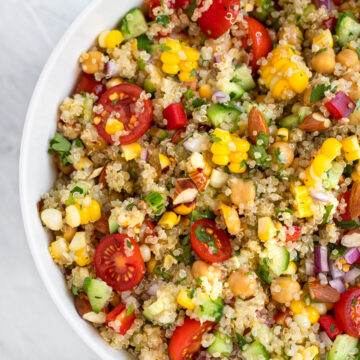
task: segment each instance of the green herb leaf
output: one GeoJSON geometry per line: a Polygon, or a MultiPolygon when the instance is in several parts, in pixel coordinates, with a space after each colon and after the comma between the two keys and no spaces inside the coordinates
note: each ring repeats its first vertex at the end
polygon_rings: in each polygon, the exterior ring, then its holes
{"type": "Polygon", "coordinates": [[[194,68],[193,68],[190,73],[190,78],[194,77],[196,73],[196,69],[194,68]]]}
{"type": "Polygon", "coordinates": [[[131,249],[132,248],[132,244],[130,240],[128,238],[127,241],[127,247],[131,249]]]}
{"type": "Polygon", "coordinates": [[[187,89],[184,94],[185,99],[188,100],[194,97],[194,94],[193,89],[192,91],[188,85],[187,89]]]}
{"type": "Polygon", "coordinates": [[[324,84],[320,84],[316,86],[312,88],[312,89],[310,97],[310,103],[314,103],[324,98],[325,96],[325,92],[330,89],[331,86],[329,84],[328,86],[324,84]]]}
{"type": "Polygon", "coordinates": [[[172,50],[172,48],[164,44],[161,44],[161,50],[164,51],[168,51],[172,50]]]}
{"type": "Polygon", "coordinates": [[[137,176],[135,172],[131,170],[129,171],[130,177],[131,179],[135,181],[137,180],[137,176]]]}
{"type": "Polygon", "coordinates": [[[161,194],[157,192],[153,192],[149,194],[143,199],[152,207],[152,208],[155,214],[158,215],[163,211],[165,200],[161,194]]]}
{"type": "Polygon", "coordinates": [[[195,236],[196,234],[197,239],[204,243],[210,247],[211,247],[214,254],[218,254],[218,250],[215,244],[216,239],[211,235],[206,232],[206,228],[204,227],[198,226],[195,231],[195,236]]]}
{"type": "Polygon", "coordinates": [[[165,279],[171,279],[171,275],[165,272],[165,270],[161,268],[157,268],[152,271],[153,273],[161,276],[165,279]]]}
{"type": "Polygon", "coordinates": [[[352,300],[351,305],[352,307],[356,307],[357,300],[356,295],[352,300]]]}
{"type": "Polygon", "coordinates": [[[61,156],[62,163],[65,167],[71,163],[69,156],[71,148],[71,143],[60,134],[56,133],[53,139],[50,140],[50,146],[49,153],[52,154],[57,154],[61,156]]]}
{"type": "Polygon", "coordinates": [[[315,56],[323,52],[328,50],[328,48],[323,48],[321,49],[316,52],[315,51],[315,56]]]}
{"type": "Polygon", "coordinates": [[[79,148],[83,148],[84,146],[82,142],[78,137],[75,141],[75,147],[79,148]]]}
{"type": "Polygon", "coordinates": [[[242,349],[246,344],[248,344],[248,343],[243,336],[236,332],[235,334],[236,336],[236,342],[242,351],[242,349]]]}
{"type": "Polygon", "coordinates": [[[332,324],[330,327],[330,329],[332,332],[333,334],[335,330],[335,324],[332,324]]]}
{"type": "Polygon", "coordinates": [[[178,285],[185,281],[185,280],[188,278],[184,277],[180,279],[175,282],[175,285],[178,285]]]}
{"type": "Polygon", "coordinates": [[[190,244],[190,237],[191,236],[187,235],[180,241],[180,248],[182,249],[182,253],[181,254],[177,256],[173,255],[176,260],[185,264],[186,265],[190,265],[194,262],[194,258],[192,254],[192,248],[190,244]]]}
{"type": "Polygon", "coordinates": [[[72,285],[71,288],[71,290],[74,296],[75,294],[75,296],[79,295],[79,290],[83,289],[80,287],[78,287],[74,285],[72,285]]]}
{"type": "Polygon", "coordinates": [[[144,50],[149,53],[151,53],[153,52],[153,48],[150,44],[150,40],[144,33],[136,38],[137,40],[137,48],[140,50],[144,50]]]}
{"type": "Polygon", "coordinates": [[[129,211],[135,206],[137,205],[135,203],[131,203],[129,204],[124,208],[128,211],[129,211]]]}
{"type": "Polygon", "coordinates": [[[355,220],[351,220],[347,221],[343,221],[335,222],[335,225],[343,229],[347,229],[354,228],[358,227],[358,225],[355,220]]]}
{"type": "Polygon", "coordinates": [[[352,172],[353,172],[353,166],[349,164],[347,164],[344,169],[343,174],[346,177],[350,177],[352,172]]]}
{"type": "Polygon", "coordinates": [[[187,295],[191,300],[194,296],[196,289],[194,286],[192,288],[187,295]]]}
{"type": "Polygon", "coordinates": [[[200,212],[196,210],[194,210],[190,213],[189,218],[192,222],[194,222],[201,219],[209,219],[213,220],[215,217],[214,213],[208,208],[207,207],[204,211],[200,212]]]}
{"type": "Polygon", "coordinates": [[[323,217],[323,219],[321,224],[323,225],[329,223],[330,217],[331,212],[334,206],[335,205],[330,205],[325,208],[325,213],[323,217]]]}
{"type": "Polygon", "coordinates": [[[201,286],[203,282],[201,279],[202,278],[197,278],[196,281],[197,284],[201,286]]]}
{"type": "Polygon", "coordinates": [[[165,27],[165,29],[170,22],[170,16],[168,15],[159,15],[158,17],[157,15],[155,22],[160,25],[165,27]]]}
{"type": "Polygon", "coordinates": [[[146,64],[142,58],[140,57],[138,57],[137,62],[138,62],[138,66],[140,70],[144,70],[146,65],[146,64]]]}
{"type": "Polygon", "coordinates": [[[193,100],[192,105],[195,109],[201,107],[201,106],[206,104],[207,102],[207,100],[199,98],[197,98],[193,100]]]}
{"type": "Polygon", "coordinates": [[[213,143],[217,142],[221,142],[221,138],[217,137],[214,135],[212,135],[210,141],[213,143]]]}
{"type": "Polygon", "coordinates": [[[128,317],[133,313],[135,309],[134,310],[134,305],[131,303],[129,307],[127,309],[126,313],[126,317],[128,317]]]}

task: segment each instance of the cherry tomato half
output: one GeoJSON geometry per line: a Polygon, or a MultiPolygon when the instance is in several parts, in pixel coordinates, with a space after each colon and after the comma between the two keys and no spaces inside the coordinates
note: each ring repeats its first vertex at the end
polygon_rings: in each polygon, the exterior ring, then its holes
{"type": "Polygon", "coordinates": [[[272,44],[270,36],[268,30],[258,21],[250,17],[244,17],[248,25],[247,29],[248,35],[242,39],[244,49],[248,49],[252,55],[252,59],[250,65],[255,72],[259,68],[258,61],[261,57],[266,57],[272,48],[272,44]]]}
{"type": "MultiPolygon", "coordinates": [[[[345,202],[346,206],[345,207],[345,212],[339,215],[340,216],[336,219],[339,221],[350,221],[351,219],[350,213],[349,210],[349,206],[348,206],[350,198],[351,191],[349,190],[344,193],[338,198],[339,203],[343,202],[341,201],[345,202]]],[[[339,210],[338,208],[337,210],[339,210]]]]}
{"type": "Polygon", "coordinates": [[[335,308],[334,312],[336,320],[339,326],[349,335],[355,337],[360,338],[360,288],[354,288],[348,290],[342,294],[339,301],[335,304],[335,308]]]}
{"type": "Polygon", "coordinates": [[[80,93],[84,92],[89,94],[93,93],[98,96],[102,95],[106,90],[106,86],[102,83],[98,81],[95,80],[93,75],[89,74],[87,74],[83,72],[81,75],[78,85],[76,89],[76,93],[80,93]]]}
{"type": "Polygon", "coordinates": [[[129,330],[135,319],[135,313],[134,311],[130,314],[127,316],[128,311],[125,304],[124,303],[120,303],[109,313],[107,314],[106,319],[106,326],[110,328],[120,335],[123,335],[129,330]]]}
{"type": "Polygon", "coordinates": [[[169,344],[169,353],[172,360],[182,360],[191,359],[193,355],[199,351],[201,347],[201,342],[203,333],[211,331],[215,324],[215,323],[208,321],[202,323],[194,319],[185,318],[183,325],[177,327],[171,337],[169,344]]]}
{"type": "MultiPolygon", "coordinates": [[[[202,13],[201,17],[198,19],[198,23],[202,31],[207,37],[212,38],[217,38],[219,37],[229,30],[229,29],[234,23],[236,19],[239,12],[239,0],[213,0],[213,2],[210,6],[209,9],[202,13]]],[[[200,5],[200,8],[203,4],[203,1],[200,5]]]]}
{"type": "Polygon", "coordinates": [[[230,258],[232,250],[231,244],[228,236],[224,230],[217,228],[215,222],[211,220],[207,219],[200,219],[195,222],[192,226],[190,236],[191,241],[191,245],[194,250],[199,257],[204,260],[210,262],[222,262],[230,258]]]}
{"type": "Polygon", "coordinates": [[[127,83],[123,83],[107,90],[100,98],[98,103],[103,106],[103,111],[100,115],[102,120],[97,127],[98,132],[108,143],[113,143],[112,137],[105,130],[106,123],[110,115],[113,116],[122,123],[126,132],[124,135],[119,137],[120,144],[131,144],[142,136],[150,126],[152,118],[152,104],[149,99],[139,100],[142,93],[144,93],[144,90],[136,85],[127,83]],[[136,107],[139,106],[138,113],[136,116],[136,107]]]}
{"type": "Polygon", "coordinates": [[[286,226],[286,241],[291,242],[296,242],[299,238],[301,234],[301,227],[297,226],[286,226]]]}
{"type": "Polygon", "coordinates": [[[95,270],[98,276],[110,286],[117,291],[126,291],[131,289],[137,285],[142,279],[145,273],[145,267],[143,259],[141,255],[139,246],[135,240],[123,234],[114,234],[108,236],[101,240],[96,249],[94,259],[95,270]]]}

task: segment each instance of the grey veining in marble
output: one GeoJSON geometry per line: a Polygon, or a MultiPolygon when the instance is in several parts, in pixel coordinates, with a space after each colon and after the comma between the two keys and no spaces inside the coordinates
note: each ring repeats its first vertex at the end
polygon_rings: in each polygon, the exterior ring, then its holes
{"type": "Polygon", "coordinates": [[[50,53],[67,27],[91,0],[0,0],[0,166],[0,272],[2,276],[0,288],[0,360],[62,360],[83,359],[94,360],[98,358],[70,327],[61,315],[50,298],[40,279],[30,254],[25,238],[20,211],[18,191],[18,161],[21,136],[27,106],[37,79],[50,53]]]}

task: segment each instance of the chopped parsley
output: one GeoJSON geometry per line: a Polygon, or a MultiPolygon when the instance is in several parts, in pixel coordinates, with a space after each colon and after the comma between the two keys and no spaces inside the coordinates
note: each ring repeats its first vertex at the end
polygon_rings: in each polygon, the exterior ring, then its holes
{"type": "Polygon", "coordinates": [[[335,225],[343,229],[347,229],[354,228],[358,227],[358,225],[355,220],[351,220],[347,221],[343,221],[335,222],[335,225]]]}
{"type": "Polygon", "coordinates": [[[180,284],[188,278],[184,277],[180,279],[175,282],[175,285],[179,285],[180,284]]]}
{"type": "Polygon", "coordinates": [[[193,68],[190,73],[190,78],[194,77],[196,73],[196,69],[194,68],[193,68]]]}
{"type": "Polygon", "coordinates": [[[53,139],[50,140],[50,147],[48,151],[52,155],[56,154],[60,155],[63,166],[67,166],[68,165],[72,162],[70,158],[71,143],[60,134],[56,133],[53,139]]]}
{"type": "Polygon", "coordinates": [[[330,327],[330,329],[332,332],[333,334],[335,330],[335,324],[332,324],[330,327]]]}
{"type": "Polygon", "coordinates": [[[72,194],[79,193],[81,195],[85,195],[86,193],[85,189],[83,187],[79,186],[75,186],[70,192],[72,194]]]}
{"type": "Polygon", "coordinates": [[[79,148],[83,148],[84,146],[82,142],[78,137],[75,141],[75,147],[79,148]]]}
{"type": "Polygon", "coordinates": [[[187,295],[191,300],[194,296],[196,289],[194,286],[192,288],[187,295]]]}
{"type": "Polygon", "coordinates": [[[172,48],[164,44],[161,44],[161,50],[164,51],[170,51],[172,48]]]}
{"type": "Polygon", "coordinates": [[[124,208],[128,211],[129,211],[135,206],[137,205],[135,203],[131,203],[129,204],[124,208]]]}
{"type": "Polygon", "coordinates": [[[357,300],[356,295],[352,300],[351,305],[352,307],[356,307],[357,300]]]}
{"type": "Polygon", "coordinates": [[[150,44],[150,40],[144,33],[136,38],[137,40],[137,48],[140,50],[144,50],[149,53],[150,53],[154,50],[152,45],[150,44]]]}
{"type": "Polygon", "coordinates": [[[200,212],[196,210],[194,210],[190,213],[189,218],[192,222],[194,222],[200,219],[209,219],[213,220],[215,217],[214,213],[208,208],[207,207],[204,211],[200,212]]]}
{"type": "Polygon", "coordinates": [[[353,166],[352,166],[349,164],[347,164],[344,169],[343,171],[343,175],[346,177],[350,177],[352,172],[353,172],[353,166]]]}
{"type": "Polygon", "coordinates": [[[78,287],[74,285],[72,285],[71,288],[71,290],[74,296],[75,294],[75,296],[79,295],[79,290],[83,289],[80,287],[78,287]]]}
{"type": "Polygon", "coordinates": [[[206,228],[201,226],[198,226],[195,231],[195,234],[198,240],[204,243],[208,246],[212,248],[214,254],[218,254],[218,250],[215,244],[216,239],[210,234],[209,235],[206,231],[206,228]]]}
{"type": "Polygon", "coordinates": [[[236,332],[235,334],[236,336],[236,342],[240,348],[241,350],[247,343],[248,345],[248,343],[243,336],[236,332]]]}
{"type": "Polygon", "coordinates": [[[315,53],[315,56],[320,54],[320,53],[324,52],[328,50],[328,48],[323,48],[319,50],[315,53]]]}
{"type": "Polygon", "coordinates": [[[162,276],[165,279],[171,279],[171,275],[166,272],[165,271],[163,268],[157,268],[152,271],[154,274],[162,276]]]}
{"type": "Polygon", "coordinates": [[[191,236],[187,235],[180,240],[180,248],[182,249],[182,253],[181,254],[177,256],[173,255],[176,260],[185,264],[186,265],[191,265],[194,261],[194,259],[192,253],[192,248],[190,244],[190,237],[191,236]]]}
{"type": "Polygon", "coordinates": [[[330,219],[330,215],[332,210],[334,206],[335,205],[330,205],[325,208],[325,213],[323,217],[323,219],[321,224],[323,225],[329,223],[330,219]]]}
{"type": "Polygon", "coordinates": [[[110,102],[113,103],[111,104],[115,106],[117,104],[118,100],[114,100],[110,102]]]}
{"type": "Polygon", "coordinates": [[[256,141],[256,145],[251,145],[250,148],[249,152],[249,156],[254,160],[260,165],[261,165],[265,168],[269,168],[271,167],[271,163],[270,161],[271,157],[267,154],[266,149],[266,148],[269,144],[269,142],[270,136],[262,132],[257,136],[256,141]]]}
{"type": "Polygon", "coordinates": [[[137,180],[137,176],[135,172],[131,170],[129,173],[130,174],[130,178],[135,181],[137,180]]]}
{"type": "Polygon", "coordinates": [[[201,286],[203,282],[201,279],[202,278],[197,278],[196,281],[197,284],[201,286]]]}
{"type": "Polygon", "coordinates": [[[140,57],[138,57],[137,62],[138,62],[138,66],[140,70],[144,70],[146,65],[146,64],[142,58],[140,57]]]}
{"type": "Polygon", "coordinates": [[[188,85],[187,89],[184,94],[185,99],[188,100],[194,97],[194,94],[193,89],[192,91],[188,85]]]}
{"type": "Polygon", "coordinates": [[[129,239],[125,240],[127,241],[127,247],[131,249],[132,248],[132,244],[130,240],[129,239]]]}
{"type": "Polygon", "coordinates": [[[129,307],[127,309],[126,313],[126,317],[128,317],[133,313],[135,309],[134,310],[134,305],[131,303],[129,307]]]}
{"type": "Polygon", "coordinates": [[[360,47],[356,47],[356,51],[358,55],[359,59],[360,57],[360,47]]]}
{"type": "Polygon", "coordinates": [[[160,25],[166,28],[167,26],[170,22],[170,16],[168,15],[159,15],[158,17],[157,15],[155,22],[160,25]]]}
{"type": "Polygon", "coordinates": [[[192,105],[195,109],[201,107],[201,106],[206,104],[207,102],[207,100],[199,98],[197,98],[193,100],[192,105]]]}
{"type": "Polygon", "coordinates": [[[221,138],[217,137],[214,135],[212,135],[210,141],[213,143],[217,142],[221,142],[221,138]]]}
{"type": "Polygon", "coordinates": [[[331,88],[331,86],[330,85],[320,84],[312,88],[310,98],[310,102],[311,104],[316,102],[324,98],[325,96],[325,92],[331,88]]]}

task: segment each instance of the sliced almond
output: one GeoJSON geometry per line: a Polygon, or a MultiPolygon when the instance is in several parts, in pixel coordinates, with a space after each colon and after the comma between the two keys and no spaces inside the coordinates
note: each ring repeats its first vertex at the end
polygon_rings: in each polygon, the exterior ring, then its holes
{"type": "Polygon", "coordinates": [[[93,311],[90,304],[88,300],[83,297],[76,295],[74,299],[74,304],[77,311],[79,315],[83,318],[84,315],[93,311]]]}
{"type": "Polygon", "coordinates": [[[327,118],[324,117],[321,113],[317,112],[311,114],[307,116],[299,126],[299,128],[307,132],[312,132],[325,130],[331,126],[331,121],[327,118]]]}
{"type": "Polygon", "coordinates": [[[98,313],[98,314],[92,311],[87,313],[82,316],[83,319],[96,324],[101,324],[105,323],[106,319],[106,314],[103,312],[98,313]]]}
{"type": "Polygon", "coordinates": [[[340,298],[340,294],[337,290],[333,288],[328,284],[321,284],[319,281],[315,280],[316,281],[311,281],[309,284],[309,292],[312,300],[320,302],[328,302],[333,303],[337,302],[340,298]]]}
{"type": "Polygon", "coordinates": [[[105,235],[109,235],[110,233],[108,220],[110,215],[109,213],[103,213],[100,219],[94,223],[95,231],[99,232],[101,234],[105,235]]]}
{"type": "Polygon", "coordinates": [[[348,207],[349,205],[349,210],[350,216],[352,220],[360,216],[360,182],[356,181],[355,181],[352,186],[350,194],[349,202],[348,207]]]}
{"type": "Polygon", "coordinates": [[[108,166],[110,163],[108,162],[103,168],[99,176],[98,180],[98,184],[103,184],[104,189],[105,188],[107,187],[106,174],[106,170],[108,166]]]}
{"type": "Polygon", "coordinates": [[[341,244],[346,247],[352,248],[353,247],[360,247],[360,229],[355,229],[346,233],[343,237],[341,241],[341,244]]]}
{"type": "Polygon", "coordinates": [[[195,170],[190,172],[190,177],[195,184],[198,190],[201,192],[205,191],[210,179],[203,171],[199,170],[195,170]]]}
{"type": "Polygon", "coordinates": [[[183,179],[178,179],[176,182],[173,199],[173,205],[176,205],[184,203],[188,203],[194,201],[198,193],[198,190],[196,186],[191,179],[185,178],[181,178],[183,179]]]}
{"type": "Polygon", "coordinates": [[[252,143],[255,144],[257,136],[262,132],[267,135],[269,135],[269,129],[263,114],[261,112],[258,108],[254,106],[251,110],[249,114],[248,123],[248,135],[252,143]]]}
{"type": "Polygon", "coordinates": [[[90,179],[88,180],[93,179],[99,176],[101,173],[104,167],[100,167],[98,168],[93,170],[89,176],[88,179],[90,179]]]}

